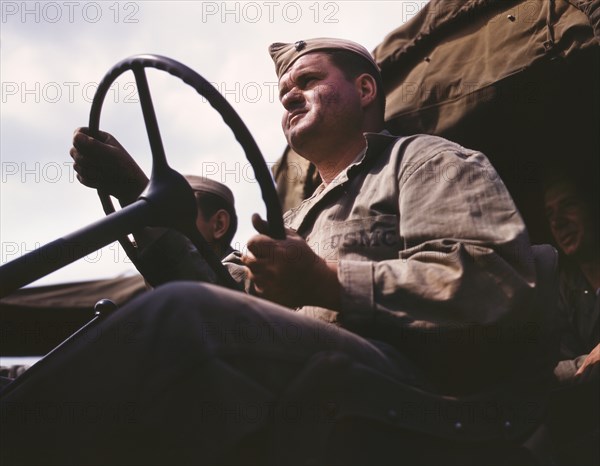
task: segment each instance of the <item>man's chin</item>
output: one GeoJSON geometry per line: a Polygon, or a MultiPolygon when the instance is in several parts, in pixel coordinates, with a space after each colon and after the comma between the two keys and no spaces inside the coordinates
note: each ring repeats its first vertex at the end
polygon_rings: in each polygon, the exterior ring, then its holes
{"type": "Polygon", "coordinates": [[[566,244],[561,244],[561,248],[566,256],[573,256],[577,254],[579,250],[579,243],[570,243],[566,244]]]}
{"type": "Polygon", "coordinates": [[[301,154],[301,152],[306,145],[308,140],[310,139],[310,131],[309,131],[301,126],[295,126],[288,131],[287,138],[288,143],[297,153],[301,154]]]}

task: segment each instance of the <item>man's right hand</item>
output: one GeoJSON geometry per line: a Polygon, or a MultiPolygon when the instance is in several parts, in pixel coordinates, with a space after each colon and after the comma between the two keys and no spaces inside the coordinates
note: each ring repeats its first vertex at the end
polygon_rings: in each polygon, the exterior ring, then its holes
{"type": "Polygon", "coordinates": [[[600,344],[597,344],[591,352],[587,356],[584,360],[582,364],[577,371],[575,375],[577,377],[582,377],[587,370],[590,374],[592,370],[600,370],[600,344]]]}
{"type": "Polygon", "coordinates": [[[88,128],[77,128],[74,133],[73,140],[73,146],[70,150],[70,154],[74,161],[73,167],[77,174],[77,178],[83,185],[101,190],[116,197],[122,206],[128,205],[136,200],[148,183],[148,178],[134,160],[114,137],[108,133],[100,131],[98,140],[90,137],[88,128]]]}

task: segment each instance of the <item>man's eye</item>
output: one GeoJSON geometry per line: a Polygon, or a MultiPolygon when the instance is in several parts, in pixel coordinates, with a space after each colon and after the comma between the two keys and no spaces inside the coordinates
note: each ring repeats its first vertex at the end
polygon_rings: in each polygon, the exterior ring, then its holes
{"type": "Polygon", "coordinates": [[[300,83],[303,86],[301,87],[306,87],[317,80],[318,79],[314,76],[306,76],[301,78],[300,83]]]}

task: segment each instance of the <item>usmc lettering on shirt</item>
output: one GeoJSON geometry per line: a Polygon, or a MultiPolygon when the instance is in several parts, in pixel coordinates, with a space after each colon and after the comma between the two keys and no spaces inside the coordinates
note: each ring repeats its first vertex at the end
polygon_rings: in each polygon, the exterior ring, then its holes
{"type": "Polygon", "coordinates": [[[381,260],[398,258],[399,243],[398,220],[397,215],[380,215],[341,222],[334,222],[322,229],[320,235],[309,235],[307,239],[308,243],[318,255],[327,260],[337,260],[341,259],[354,260],[381,260]]]}

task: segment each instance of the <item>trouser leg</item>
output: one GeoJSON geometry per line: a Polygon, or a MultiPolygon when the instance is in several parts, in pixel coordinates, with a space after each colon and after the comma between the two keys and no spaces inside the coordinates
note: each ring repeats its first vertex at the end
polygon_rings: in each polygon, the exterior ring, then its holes
{"type": "Polygon", "coordinates": [[[178,463],[214,463],[220,461],[245,437],[263,428],[268,421],[270,406],[313,354],[323,351],[339,351],[394,377],[403,377],[406,371],[375,344],[346,331],[294,313],[288,309],[252,297],[213,286],[180,281],[148,293],[126,306],[64,349],[28,380],[2,399],[2,461],[11,461],[84,464],[117,463],[164,463],[176,459],[178,463]]]}

